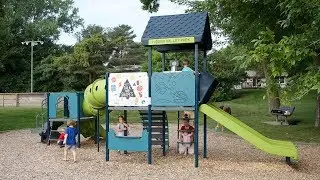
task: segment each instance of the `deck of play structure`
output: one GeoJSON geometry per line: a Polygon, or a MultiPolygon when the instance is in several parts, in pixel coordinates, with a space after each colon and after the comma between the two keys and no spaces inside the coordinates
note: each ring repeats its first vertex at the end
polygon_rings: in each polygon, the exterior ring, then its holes
{"type": "MultiPolygon", "coordinates": [[[[142,152],[147,152],[147,163],[152,164],[152,145],[160,145],[163,150],[163,157],[168,149],[168,123],[166,115],[166,111],[194,111],[194,163],[197,168],[199,164],[199,112],[203,113],[204,124],[203,128],[204,136],[203,157],[207,158],[207,116],[216,121],[258,148],[268,153],[285,157],[288,163],[290,158],[297,159],[298,155],[297,149],[293,143],[289,142],[270,139],[249,127],[236,118],[216,107],[207,104],[218,83],[214,76],[207,72],[206,61],[207,52],[212,49],[212,44],[211,33],[208,14],[200,12],[196,13],[151,17],[142,36],[142,44],[148,48],[148,72],[124,73],[106,73],[105,79],[98,79],[87,87],[84,93],[48,93],[48,131],[50,132],[50,122],[54,122],[56,118],[56,109],[55,104],[58,96],[64,96],[69,102],[66,107],[70,111],[68,119],[74,119],[78,121],[78,126],[79,130],[82,121],[95,119],[95,135],[101,133],[97,127],[98,119],[91,116],[99,117],[100,114],[104,114],[106,119],[105,139],[106,141],[106,161],[113,160],[109,155],[109,150],[122,150],[142,152]],[[109,128],[109,122],[110,120],[109,113],[114,110],[139,110],[144,128],[140,137],[127,136],[119,137],[115,135],[114,130],[109,128]],[[194,51],[194,71],[178,71],[174,72],[166,71],[165,67],[166,61],[166,54],[179,51],[194,51]],[[152,72],[152,51],[155,50],[162,54],[162,72],[152,72]],[[202,54],[200,58],[198,54],[202,54]]],[[[63,121],[62,118],[56,121],[63,121]]]]}

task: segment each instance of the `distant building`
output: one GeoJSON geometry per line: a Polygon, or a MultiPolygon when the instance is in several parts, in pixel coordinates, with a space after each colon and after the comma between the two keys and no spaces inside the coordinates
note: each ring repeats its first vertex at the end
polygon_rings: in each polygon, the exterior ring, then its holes
{"type": "MultiPolygon", "coordinates": [[[[238,84],[233,87],[236,89],[240,89],[257,88],[262,88],[266,87],[266,80],[264,76],[257,73],[256,71],[249,70],[245,72],[247,75],[245,79],[244,79],[238,84]]],[[[286,87],[287,81],[288,83],[288,75],[287,73],[283,73],[282,76],[277,76],[276,79],[277,79],[280,86],[282,88],[286,87]]]]}

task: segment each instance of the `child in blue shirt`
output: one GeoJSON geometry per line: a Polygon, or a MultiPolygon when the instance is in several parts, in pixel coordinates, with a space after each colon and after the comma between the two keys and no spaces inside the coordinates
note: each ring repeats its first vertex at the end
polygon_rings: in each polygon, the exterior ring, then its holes
{"type": "Polygon", "coordinates": [[[74,121],[67,121],[67,125],[68,127],[65,131],[64,143],[65,145],[64,154],[64,158],[63,160],[67,161],[67,151],[70,149],[73,155],[73,159],[75,163],[76,161],[76,137],[78,133],[78,129],[76,127],[75,129],[76,122],[74,121]]]}
{"type": "Polygon", "coordinates": [[[185,59],[184,61],[183,59],[183,67],[182,71],[193,71],[189,66],[188,68],[189,64],[189,60],[185,59]]]}

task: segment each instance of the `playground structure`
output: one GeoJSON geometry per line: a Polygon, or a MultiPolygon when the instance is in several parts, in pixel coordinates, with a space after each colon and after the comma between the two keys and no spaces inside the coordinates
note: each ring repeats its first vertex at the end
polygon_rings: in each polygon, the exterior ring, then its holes
{"type": "MultiPolygon", "coordinates": [[[[86,121],[93,121],[95,124],[95,136],[97,136],[97,122],[98,124],[96,117],[90,116],[91,117],[86,117],[83,112],[82,107],[84,97],[83,93],[79,92],[61,92],[57,93],[47,93],[47,99],[46,97],[47,103],[47,123],[46,121],[47,127],[47,134],[48,132],[47,140],[47,144],[50,145],[51,141],[52,140],[56,140],[56,137],[52,137],[53,132],[58,132],[57,129],[52,127],[56,124],[61,125],[65,122],[69,120],[73,120],[77,122],[77,127],[79,132],[81,132],[84,134],[84,132],[79,130],[81,130],[81,124],[86,121]],[[63,116],[62,118],[57,116],[59,112],[58,110],[59,106],[58,106],[60,98],[63,98],[63,116]]],[[[77,144],[79,148],[80,146],[80,133],[79,133],[77,137],[77,144]]]]}
{"type": "MultiPolygon", "coordinates": [[[[147,152],[147,160],[150,165],[152,162],[152,145],[161,145],[164,157],[168,148],[168,124],[166,115],[166,111],[194,111],[194,149],[195,167],[199,167],[199,112],[204,113],[203,122],[204,141],[203,150],[203,157],[207,158],[207,116],[213,119],[258,148],[268,153],[285,157],[287,162],[290,163],[290,158],[297,159],[299,155],[294,143],[269,139],[243,123],[239,120],[218,108],[206,104],[209,100],[218,83],[216,79],[207,71],[206,61],[207,51],[211,50],[212,46],[211,32],[209,22],[209,18],[207,13],[191,13],[187,14],[151,17],[142,37],[142,42],[148,49],[148,72],[120,73],[106,73],[105,79],[98,79],[87,87],[84,93],[77,93],[71,94],[65,93],[48,93],[48,123],[63,119],[55,120],[54,113],[56,109],[55,103],[58,97],[62,96],[69,99],[68,103],[69,115],[68,119],[77,119],[79,131],[80,129],[80,121],[91,120],[95,119],[95,137],[99,132],[99,116],[104,114],[106,117],[106,127],[105,131],[106,139],[106,161],[110,161],[109,150],[120,150],[142,152],[147,152]],[[112,110],[123,110],[125,114],[129,110],[139,110],[144,128],[140,137],[132,136],[116,136],[114,130],[109,128],[110,114],[112,110]],[[182,71],[171,72],[165,70],[166,53],[180,51],[187,51],[194,50],[194,71],[180,72],[182,71]],[[162,54],[162,72],[152,72],[152,52],[153,48],[162,54]],[[199,51],[203,51],[202,64],[202,71],[199,73],[199,51]]],[[[78,137],[78,147],[80,138],[80,134],[78,137]]]]}

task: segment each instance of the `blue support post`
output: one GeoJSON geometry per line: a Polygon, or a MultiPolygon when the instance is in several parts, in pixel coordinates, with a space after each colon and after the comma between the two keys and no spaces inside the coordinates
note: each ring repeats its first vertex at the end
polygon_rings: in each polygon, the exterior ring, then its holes
{"type": "Polygon", "coordinates": [[[199,139],[198,134],[199,114],[198,110],[199,110],[198,106],[199,98],[199,74],[198,57],[199,52],[198,48],[198,44],[195,44],[195,112],[194,110],[195,114],[194,121],[195,122],[194,145],[194,149],[195,163],[195,167],[198,167],[199,157],[199,151],[198,153],[199,145],[198,141],[199,139]]]}
{"type": "Polygon", "coordinates": [[[106,73],[105,77],[106,83],[105,89],[106,93],[106,114],[105,112],[106,116],[106,161],[109,161],[109,147],[108,140],[109,136],[108,138],[109,126],[109,112],[108,97],[108,83],[109,73],[106,73]]]}
{"type": "Polygon", "coordinates": [[[100,137],[99,130],[100,118],[99,114],[100,116],[100,111],[98,108],[97,113],[98,113],[97,118],[97,149],[99,153],[100,145],[100,137]]]}
{"type": "Polygon", "coordinates": [[[207,158],[207,115],[204,114],[204,118],[203,116],[204,120],[204,139],[203,154],[203,158],[207,158]]]}
{"type": "Polygon", "coordinates": [[[64,97],[64,117],[69,118],[69,105],[68,107],[69,103],[68,100],[70,99],[66,97],[64,97]]]}
{"type": "Polygon", "coordinates": [[[50,99],[50,93],[48,93],[46,94],[47,98],[47,132],[46,130],[47,134],[47,138],[46,136],[47,140],[47,145],[50,145],[50,139],[49,141],[50,136],[49,138],[50,134],[50,118],[49,114],[50,108],[49,110],[50,105],[49,107],[50,99]]]}
{"type": "MultiPolygon", "coordinates": [[[[152,119],[151,102],[150,103],[148,106],[148,164],[151,164],[152,162],[152,140],[151,142],[152,131],[151,133],[152,129],[151,127],[152,119]]],[[[148,50],[148,89],[149,87],[148,92],[149,90],[148,95],[150,99],[151,97],[151,85],[152,67],[152,47],[149,47],[148,50]]]]}
{"type": "Polygon", "coordinates": [[[166,154],[166,140],[165,142],[166,138],[165,139],[166,132],[166,127],[165,129],[166,123],[166,111],[162,111],[162,153],[164,157],[166,154]]]}
{"type": "MultiPolygon", "coordinates": [[[[178,124],[177,122],[178,130],[180,129],[179,121],[180,123],[180,113],[181,112],[177,111],[177,116],[178,124]]],[[[180,139],[180,133],[181,132],[177,131],[177,138],[180,139]]],[[[179,145],[181,144],[177,143],[177,152],[179,152],[179,145]]]]}
{"type": "Polygon", "coordinates": [[[162,62],[162,71],[165,71],[166,69],[165,64],[166,58],[166,54],[164,53],[161,54],[162,62]]]}
{"type": "Polygon", "coordinates": [[[99,143],[98,142],[98,136],[99,138],[98,133],[97,131],[99,130],[97,130],[98,128],[98,123],[97,119],[98,121],[97,117],[94,118],[95,128],[95,132],[94,136],[95,144],[99,143]]]}
{"type": "MultiPolygon", "coordinates": [[[[204,142],[203,151],[203,157],[206,158],[207,158],[207,116],[208,115],[204,114],[204,125],[203,129],[204,127],[203,131],[204,135],[203,138],[204,136],[204,140],[203,144],[204,142]]],[[[206,72],[207,70],[206,64],[207,65],[206,59],[207,53],[206,55],[206,50],[204,50],[203,53],[204,53],[203,56],[203,72],[206,72]]]]}
{"type": "MultiPolygon", "coordinates": [[[[124,110],[124,122],[127,123],[127,110],[124,110]]],[[[127,136],[128,134],[128,130],[124,130],[124,136],[127,136]]],[[[125,149],[124,154],[127,154],[127,152],[125,149]]]]}
{"type": "Polygon", "coordinates": [[[77,93],[77,123],[78,135],[78,139],[77,137],[78,141],[77,142],[78,148],[80,148],[80,108],[81,110],[80,105],[80,93],[77,93]]]}

